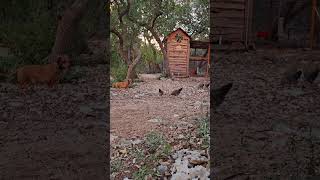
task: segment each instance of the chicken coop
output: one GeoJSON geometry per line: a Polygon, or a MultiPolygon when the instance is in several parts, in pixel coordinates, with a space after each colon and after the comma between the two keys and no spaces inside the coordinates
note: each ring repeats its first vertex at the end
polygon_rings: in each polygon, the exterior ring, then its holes
{"type": "Polygon", "coordinates": [[[167,55],[169,67],[170,72],[172,77],[184,77],[197,76],[195,77],[202,76],[208,76],[208,74],[210,63],[210,43],[202,41],[193,41],[191,37],[182,29],[178,27],[178,29],[168,34],[163,40],[165,47],[167,55]]]}
{"type": "Polygon", "coordinates": [[[270,42],[275,42],[279,45],[281,44],[290,47],[312,47],[320,45],[320,40],[319,23],[320,17],[319,4],[317,0],[210,0],[210,38],[214,46],[215,50],[228,48],[229,45],[233,43],[240,43],[247,47],[251,44],[275,44],[270,42]]]}

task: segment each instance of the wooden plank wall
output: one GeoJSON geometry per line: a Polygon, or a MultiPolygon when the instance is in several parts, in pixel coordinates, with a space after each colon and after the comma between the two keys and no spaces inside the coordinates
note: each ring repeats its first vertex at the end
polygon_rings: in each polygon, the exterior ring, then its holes
{"type": "Polygon", "coordinates": [[[188,59],[189,59],[190,47],[189,38],[185,36],[182,38],[184,38],[180,43],[176,42],[175,37],[175,36],[177,32],[171,34],[167,41],[167,49],[169,64],[170,71],[174,76],[179,77],[188,77],[189,62],[188,59]],[[179,45],[182,48],[178,48],[179,45]]]}
{"type": "Polygon", "coordinates": [[[221,35],[223,42],[243,42],[245,39],[246,22],[245,21],[247,16],[246,15],[247,4],[247,0],[210,0],[210,26],[211,30],[210,34],[212,41],[218,41],[221,35]]]}

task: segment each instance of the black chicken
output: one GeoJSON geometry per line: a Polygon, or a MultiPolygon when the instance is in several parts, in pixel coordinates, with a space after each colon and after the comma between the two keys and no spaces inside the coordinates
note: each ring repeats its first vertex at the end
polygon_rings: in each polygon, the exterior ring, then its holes
{"type": "Polygon", "coordinates": [[[202,89],[204,86],[203,82],[202,84],[200,84],[198,85],[198,89],[202,89]]]}
{"type": "Polygon", "coordinates": [[[289,83],[296,83],[302,74],[302,71],[300,70],[291,74],[287,74],[286,78],[289,83]]]}
{"type": "Polygon", "coordinates": [[[233,85],[233,83],[229,83],[217,89],[213,89],[210,93],[211,99],[212,97],[214,107],[218,107],[223,102],[226,95],[232,87],[233,85]]]}
{"type": "Polygon", "coordinates": [[[161,97],[164,93],[160,88],[159,90],[159,94],[161,97]]]}
{"type": "Polygon", "coordinates": [[[304,79],[308,82],[312,84],[317,77],[319,73],[320,69],[319,71],[319,68],[315,68],[311,70],[305,70],[304,73],[304,79]]]}
{"type": "Polygon", "coordinates": [[[302,74],[302,71],[300,70],[298,70],[298,66],[297,64],[293,64],[289,66],[284,73],[284,76],[282,80],[282,83],[288,83],[292,84],[293,83],[297,83],[298,80],[302,74]]]}

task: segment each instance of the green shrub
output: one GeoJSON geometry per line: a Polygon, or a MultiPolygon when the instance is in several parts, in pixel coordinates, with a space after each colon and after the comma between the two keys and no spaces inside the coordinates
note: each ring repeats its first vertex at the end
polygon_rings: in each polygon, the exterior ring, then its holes
{"type": "Polygon", "coordinates": [[[127,72],[127,68],[128,69],[126,65],[122,64],[121,64],[117,67],[111,67],[111,76],[115,79],[113,80],[117,82],[125,80],[127,72]]]}
{"type": "Polygon", "coordinates": [[[200,137],[204,139],[202,146],[206,148],[207,147],[209,147],[210,136],[209,123],[209,118],[201,118],[199,122],[199,128],[198,133],[200,136],[200,137]]]}
{"type": "Polygon", "coordinates": [[[76,81],[82,77],[85,76],[85,72],[86,73],[84,69],[79,66],[73,66],[75,67],[70,67],[72,68],[68,71],[66,73],[63,77],[61,81],[63,83],[70,83],[76,81]]]}
{"type": "Polygon", "coordinates": [[[17,68],[22,63],[21,59],[20,59],[16,57],[12,56],[13,57],[0,57],[0,73],[9,73],[17,68]]]}
{"type": "Polygon", "coordinates": [[[112,50],[111,53],[111,75],[114,79],[115,82],[121,81],[125,80],[128,68],[129,67],[125,64],[123,62],[120,57],[117,53],[116,51],[112,50]]]}
{"type": "Polygon", "coordinates": [[[50,52],[54,42],[55,38],[55,31],[56,27],[52,17],[51,18],[49,13],[44,13],[40,16],[31,18],[32,19],[28,22],[16,24],[12,23],[7,25],[5,29],[2,29],[1,39],[3,39],[4,43],[9,45],[14,55],[22,61],[22,64],[40,64],[47,63],[43,60],[50,52]]]}
{"type": "Polygon", "coordinates": [[[153,151],[157,150],[159,146],[164,144],[165,142],[165,141],[162,135],[156,132],[151,132],[146,135],[146,143],[148,147],[151,151],[153,151]]]}
{"type": "Polygon", "coordinates": [[[150,174],[152,173],[151,169],[150,169],[146,166],[142,166],[138,171],[133,174],[133,176],[134,180],[145,180],[145,177],[150,174]]]}

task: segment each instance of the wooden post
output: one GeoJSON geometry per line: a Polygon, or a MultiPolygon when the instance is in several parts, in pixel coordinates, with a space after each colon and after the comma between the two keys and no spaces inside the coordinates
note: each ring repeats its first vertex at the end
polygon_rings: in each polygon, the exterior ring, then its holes
{"type": "Polygon", "coordinates": [[[311,20],[310,35],[310,48],[312,49],[314,45],[314,40],[315,36],[314,38],[315,30],[315,8],[317,7],[317,3],[316,1],[318,0],[312,0],[312,5],[311,20]]]}

